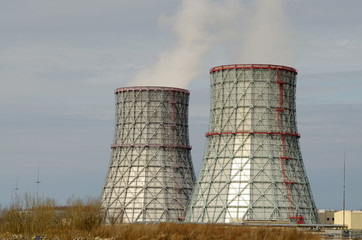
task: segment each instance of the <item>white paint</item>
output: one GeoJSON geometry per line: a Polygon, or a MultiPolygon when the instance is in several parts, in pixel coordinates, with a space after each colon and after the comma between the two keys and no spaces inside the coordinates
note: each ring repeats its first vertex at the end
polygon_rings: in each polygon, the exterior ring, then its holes
{"type": "Polygon", "coordinates": [[[250,202],[250,187],[249,183],[250,175],[250,162],[248,158],[234,158],[232,163],[231,170],[231,181],[228,194],[228,210],[225,218],[225,222],[237,221],[241,221],[246,212],[250,202]]]}

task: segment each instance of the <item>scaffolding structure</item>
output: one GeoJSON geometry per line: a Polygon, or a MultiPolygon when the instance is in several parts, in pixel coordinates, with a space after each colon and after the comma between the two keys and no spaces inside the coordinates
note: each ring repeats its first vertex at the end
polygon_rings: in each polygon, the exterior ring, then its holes
{"type": "Polygon", "coordinates": [[[103,188],[101,200],[106,212],[106,222],[110,223],[157,222],[184,221],[186,209],[190,199],[195,180],[190,151],[188,129],[188,110],[189,92],[183,89],[163,87],[126,87],[115,90],[116,106],[116,116],[114,141],[111,146],[112,152],[108,171],[103,188]]]}
{"type": "Polygon", "coordinates": [[[241,65],[227,65],[215,67],[210,70],[211,89],[210,120],[205,153],[201,169],[195,187],[187,215],[186,220],[192,222],[212,222],[223,223],[255,221],[267,221],[283,223],[313,224],[318,222],[315,204],[302,160],[296,123],[296,109],[295,100],[297,71],[293,68],[276,65],[241,65]]]}

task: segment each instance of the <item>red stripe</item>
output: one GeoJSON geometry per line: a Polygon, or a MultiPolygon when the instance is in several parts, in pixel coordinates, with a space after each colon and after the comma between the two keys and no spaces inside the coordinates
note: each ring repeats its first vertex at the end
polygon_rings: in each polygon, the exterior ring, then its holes
{"type": "Polygon", "coordinates": [[[267,134],[276,135],[280,135],[285,136],[283,135],[291,136],[295,136],[299,138],[300,138],[300,135],[298,133],[280,132],[213,132],[209,132],[205,134],[206,137],[216,135],[230,135],[247,134],[267,134]]]}
{"type": "Polygon", "coordinates": [[[114,92],[115,94],[121,92],[138,91],[169,91],[182,92],[187,94],[191,93],[189,91],[185,89],[168,87],[156,86],[131,86],[133,87],[129,87],[117,88],[114,92]]]}
{"type": "Polygon", "coordinates": [[[122,147],[162,147],[173,148],[177,148],[192,149],[192,147],[188,145],[180,145],[162,144],[113,144],[112,143],[111,148],[122,147]]]}
{"type": "Polygon", "coordinates": [[[288,71],[297,74],[297,70],[293,68],[285,66],[279,65],[260,64],[234,64],[230,65],[223,65],[215,67],[210,70],[210,74],[214,72],[223,70],[240,69],[266,69],[279,70],[277,69],[288,71]]]}

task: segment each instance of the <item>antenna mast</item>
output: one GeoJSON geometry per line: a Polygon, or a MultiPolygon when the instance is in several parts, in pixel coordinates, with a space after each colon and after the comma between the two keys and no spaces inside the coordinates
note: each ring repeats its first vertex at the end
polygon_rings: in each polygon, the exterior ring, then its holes
{"type": "Polygon", "coordinates": [[[344,150],[344,175],[343,190],[343,227],[345,224],[345,176],[346,162],[345,155],[346,155],[344,150]]]}

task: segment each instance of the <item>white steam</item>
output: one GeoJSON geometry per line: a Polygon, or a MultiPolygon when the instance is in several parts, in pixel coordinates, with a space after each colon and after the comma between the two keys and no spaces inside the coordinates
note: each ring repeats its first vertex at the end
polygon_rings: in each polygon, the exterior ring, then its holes
{"type": "Polygon", "coordinates": [[[291,57],[290,51],[286,47],[288,46],[289,38],[287,34],[287,18],[284,16],[282,6],[283,0],[255,0],[255,6],[242,5],[239,0],[225,0],[221,1],[205,0],[183,0],[175,16],[166,20],[171,23],[173,32],[179,41],[174,48],[159,55],[159,59],[153,64],[141,70],[132,77],[127,85],[165,86],[174,87],[187,88],[190,82],[200,74],[200,69],[202,71],[203,57],[219,44],[228,45],[231,51],[230,54],[235,62],[229,62],[224,64],[237,63],[254,63],[289,64],[291,57]]]}
{"type": "Polygon", "coordinates": [[[293,56],[290,45],[291,41],[291,32],[288,19],[283,10],[283,6],[286,0],[258,0],[253,2],[256,4],[250,8],[255,8],[255,12],[251,11],[250,17],[245,19],[248,24],[248,26],[243,29],[239,29],[239,38],[243,40],[241,45],[237,46],[236,57],[237,60],[243,63],[262,63],[286,65],[291,65],[293,62],[293,56]]]}

